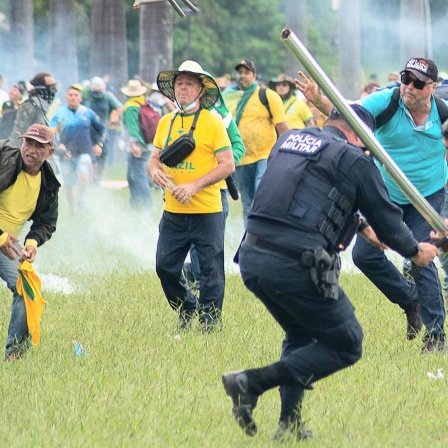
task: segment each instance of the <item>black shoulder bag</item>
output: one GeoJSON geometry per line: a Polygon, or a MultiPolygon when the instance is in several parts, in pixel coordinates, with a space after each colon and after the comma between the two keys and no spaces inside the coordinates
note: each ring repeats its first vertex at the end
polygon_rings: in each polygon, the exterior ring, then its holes
{"type": "MultiPolygon", "coordinates": [[[[175,142],[168,146],[165,143],[165,148],[160,153],[160,159],[162,163],[169,167],[173,167],[177,165],[190,155],[195,148],[195,142],[193,138],[193,135],[201,108],[195,114],[193,122],[189,132],[180,136],[175,142]]],[[[167,141],[171,133],[172,127],[177,114],[176,113],[171,121],[167,141]]]]}

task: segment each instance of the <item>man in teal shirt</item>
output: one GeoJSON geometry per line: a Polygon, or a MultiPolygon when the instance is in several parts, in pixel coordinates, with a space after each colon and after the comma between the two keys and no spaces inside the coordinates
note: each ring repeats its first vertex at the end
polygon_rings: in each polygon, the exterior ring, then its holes
{"type": "MultiPolygon", "coordinates": [[[[376,91],[361,99],[361,104],[376,118],[387,109],[395,89],[400,88],[397,110],[389,120],[375,131],[375,136],[397,165],[436,211],[440,214],[445,195],[444,190],[447,174],[444,148],[441,132],[441,122],[434,97],[438,74],[437,66],[430,58],[414,57],[409,60],[400,74],[401,78],[401,85],[395,88],[376,91]]],[[[446,315],[438,272],[434,262],[425,267],[419,267],[412,264],[411,273],[415,283],[407,280],[379,248],[375,247],[362,238],[358,238],[352,252],[354,262],[390,301],[399,305],[406,312],[407,322],[407,339],[414,339],[422,326],[422,321],[426,328],[423,338],[422,353],[445,350],[445,339],[444,324],[446,315]]],[[[391,199],[403,210],[403,219],[418,241],[430,242],[431,227],[422,216],[397,187],[387,173],[380,167],[391,199]]],[[[299,72],[301,80],[296,80],[297,86],[314,105],[327,116],[333,106],[328,98],[324,97],[315,83],[299,72]]]]}

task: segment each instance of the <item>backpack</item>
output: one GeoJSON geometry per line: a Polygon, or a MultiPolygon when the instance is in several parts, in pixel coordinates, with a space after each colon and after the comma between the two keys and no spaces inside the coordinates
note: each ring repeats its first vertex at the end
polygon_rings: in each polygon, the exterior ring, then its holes
{"type": "Polygon", "coordinates": [[[158,123],[161,117],[160,113],[153,106],[147,99],[144,104],[140,108],[139,123],[141,132],[144,140],[146,144],[152,143],[155,135],[158,123]]]}
{"type": "MultiPolygon", "coordinates": [[[[395,88],[390,101],[386,109],[382,112],[376,117],[376,130],[385,124],[391,119],[398,109],[400,93],[400,88],[395,88]]],[[[439,116],[442,124],[448,119],[448,106],[438,96],[434,95],[435,100],[439,116]]]]}
{"type": "Polygon", "coordinates": [[[268,111],[270,119],[272,120],[272,115],[267,97],[266,90],[268,89],[264,88],[260,88],[259,93],[259,99],[261,103],[265,106],[268,111]]]}

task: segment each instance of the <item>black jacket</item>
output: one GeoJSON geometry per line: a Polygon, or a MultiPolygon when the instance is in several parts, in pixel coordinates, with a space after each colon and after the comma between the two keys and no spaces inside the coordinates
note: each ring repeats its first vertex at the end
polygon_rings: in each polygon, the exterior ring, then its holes
{"type": "MultiPolygon", "coordinates": [[[[33,221],[29,231],[25,239],[32,239],[36,240],[39,246],[49,240],[56,229],[58,213],[58,193],[60,185],[49,163],[46,160],[41,167],[41,186],[37,201],[35,210],[28,219],[33,221]]],[[[20,149],[12,146],[10,142],[6,140],[0,140],[0,193],[14,184],[18,176],[22,170],[22,159],[20,149]]],[[[0,228],[0,234],[4,232],[0,228]]]]}

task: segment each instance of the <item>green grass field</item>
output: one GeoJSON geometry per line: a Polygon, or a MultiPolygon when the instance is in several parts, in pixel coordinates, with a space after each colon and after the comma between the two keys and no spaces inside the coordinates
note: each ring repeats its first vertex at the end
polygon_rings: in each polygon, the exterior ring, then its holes
{"type": "MultiPolygon", "coordinates": [[[[224,309],[224,330],[220,333],[202,335],[194,330],[177,338],[175,328],[177,317],[167,304],[154,269],[154,257],[161,206],[160,194],[156,195],[153,213],[149,216],[130,213],[127,203],[128,191],[95,187],[90,190],[88,201],[90,212],[85,216],[69,216],[62,192],[59,228],[52,240],[39,250],[35,266],[44,281],[44,297],[47,301],[42,322],[42,342],[22,361],[1,364],[0,447],[259,447],[279,446],[270,440],[278,419],[279,399],[278,390],[271,390],[261,397],[254,415],[260,431],[254,438],[247,438],[234,421],[231,411],[231,400],[224,393],[220,378],[224,372],[268,364],[278,359],[283,333],[261,304],[245,289],[237,272],[229,262],[224,309]],[[75,356],[75,341],[81,342],[88,354],[75,356]]],[[[420,340],[408,342],[405,337],[405,317],[398,307],[393,306],[359,273],[342,274],[341,284],[355,305],[365,333],[364,356],[358,364],[316,384],[314,390],[306,394],[302,414],[316,437],[306,442],[306,447],[448,447],[447,401],[448,381],[447,355],[435,354],[420,356],[420,340]],[[431,380],[426,373],[435,372],[444,368],[447,378],[431,380]]],[[[229,260],[241,235],[241,211],[238,203],[232,203],[226,238],[229,260]]],[[[6,337],[11,301],[9,290],[0,285],[0,325],[2,339],[6,337]]],[[[280,446],[298,446],[293,441],[280,446]]]]}

